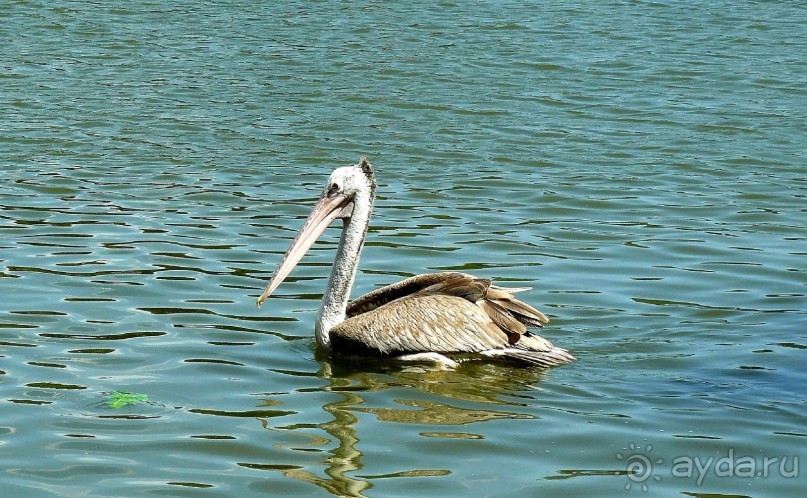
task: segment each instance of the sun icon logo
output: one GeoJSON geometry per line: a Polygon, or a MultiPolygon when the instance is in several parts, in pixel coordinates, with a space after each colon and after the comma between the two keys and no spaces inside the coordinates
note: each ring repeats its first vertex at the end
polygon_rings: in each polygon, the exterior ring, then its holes
{"type": "Polygon", "coordinates": [[[631,453],[624,455],[621,453],[616,453],[616,458],[625,462],[626,468],[626,474],[629,480],[625,486],[625,490],[630,490],[633,484],[641,485],[642,491],[646,492],[649,490],[647,483],[650,478],[657,482],[661,481],[661,477],[653,474],[653,465],[663,463],[663,459],[657,457],[654,461],[651,453],[653,448],[650,444],[643,449],[631,442],[628,447],[631,453]]]}

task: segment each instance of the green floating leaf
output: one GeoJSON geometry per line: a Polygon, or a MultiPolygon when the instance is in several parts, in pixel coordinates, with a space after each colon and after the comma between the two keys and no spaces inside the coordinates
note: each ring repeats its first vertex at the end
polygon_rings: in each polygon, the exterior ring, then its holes
{"type": "Polygon", "coordinates": [[[107,403],[111,408],[116,409],[132,404],[143,403],[149,400],[146,394],[113,391],[108,395],[107,403]]]}

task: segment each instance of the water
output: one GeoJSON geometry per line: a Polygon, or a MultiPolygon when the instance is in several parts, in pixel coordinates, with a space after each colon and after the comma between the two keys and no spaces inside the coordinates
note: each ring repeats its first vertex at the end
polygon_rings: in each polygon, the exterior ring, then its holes
{"type": "Polygon", "coordinates": [[[0,442],[3,496],[251,496],[260,494],[322,496],[623,496],[636,493],[657,496],[795,496],[803,492],[805,425],[807,186],[804,140],[807,130],[806,9],[800,2],[688,3],[636,2],[285,2],[11,2],[0,5],[0,167],[0,284],[0,442]],[[544,335],[577,355],[579,361],[547,372],[496,365],[466,365],[455,371],[420,370],[375,362],[335,364],[315,351],[312,325],[339,233],[331,229],[267,305],[258,311],[253,304],[333,167],[356,162],[363,153],[376,165],[380,192],[354,295],[418,272],[458,269],[511,284],[535,287],[524,298],[552,316],[544,335]],[[112,390],[148,394],[148,402],[113,410],[105,402],[112,390]]]}

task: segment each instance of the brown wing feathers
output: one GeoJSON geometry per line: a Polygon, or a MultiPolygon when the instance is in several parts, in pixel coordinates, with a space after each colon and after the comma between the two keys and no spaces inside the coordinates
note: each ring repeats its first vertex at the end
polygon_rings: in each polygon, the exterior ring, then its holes
{"type": "Polygon", "coordinates": [[[443,273],[434,273],[417,275],[372,291],[359,297],[348,304],[346,314],[348,318],[362,314],[373,310],[397,299],[410,296],[428,287],[442,282],[452,276],[465,274],[453,272],[445,272],[443,273]]]}
{"type": "Polygon", "coordinates": [[[549,322],[549,319],[541,312],[529,305],[513,297],[508,289],[496,286],[492,286],[488,289],[485,300],[495,303],[498,307],[502,308],[510,315],[523,324],[540,327],[549,322]]]}
{"type": "Polygon", "coordinates": [[[499,328],[507,334],[509,344],[512,345],[516,344],[527,330],[525,325],[512,316],[506,309],[494,301],[484,299],[477,303],[487,314],[499,328]]]}
{"type": "Polygon", "coordinates": [[[351,302],[347,310],[347,316],[352,317],[372,310],[399,299],[430,295],[449,295],[463,298],[480,306],[497,326],[506,334],[510,345],[516,344],[527,331],[527,326],[541,327],[550,321],[543,313],[515,298],[512,294],[530,289],[526,288],[509,289],[492,284],[489,279],[476,278],[468,274],[457,272],[445,272],[419,275],[373,291],[351,302]]]}
{"type": "Polygon", "coordinates": [[[464,274],[458,273],[456,274],[449,274],[450,276],[442,281],[431,285],[417,292],[415,295],[439,294],[460,297],[472,302],[476,302],[485,297],[487,290],[491,283],[489,279],[478,279],[464,274]]]}
{"type": "Polygon", "coordinates": [[[501,356],[540,366],[553,366],[573,361],[574,357],[565,350],[554,346],[549,340],[529,331],[527,327],[540,327],[549,321],[545,315],[531,306],[517,299],[512,295],[529,288],[505,288],[493,284],[487,279],[480,279],[458,271],[418,275],[370,292],[351,302],[347,308],[348,319],[330,330],[334,349],[393,355],[419,351],[452,352],[478,352],[490,356],[501,356]]]}

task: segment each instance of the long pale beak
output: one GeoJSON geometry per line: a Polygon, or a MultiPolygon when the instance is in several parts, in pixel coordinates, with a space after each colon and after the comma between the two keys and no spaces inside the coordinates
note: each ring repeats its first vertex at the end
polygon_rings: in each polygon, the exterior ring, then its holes
{"type": "Polygon", "coordinates": [[[265,290],[256,302],[259,307],[286,278],[317,239],[332,222],[341,215],[342,208],[349,203],[350,197],[343,195],[338,195],[332,198],[323,195],[307,219],[303,227],[291,244],[270,280],[265,290]]]}

